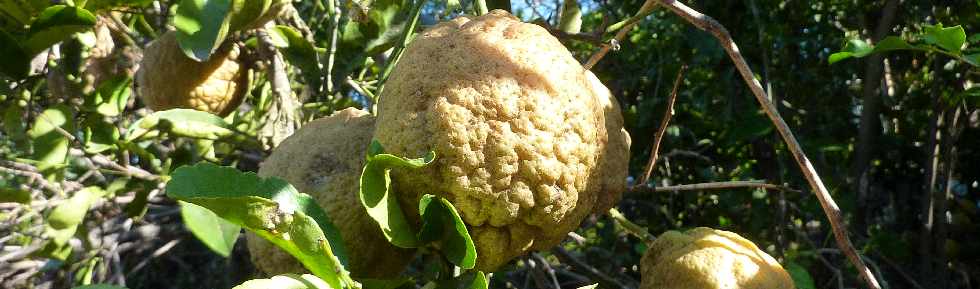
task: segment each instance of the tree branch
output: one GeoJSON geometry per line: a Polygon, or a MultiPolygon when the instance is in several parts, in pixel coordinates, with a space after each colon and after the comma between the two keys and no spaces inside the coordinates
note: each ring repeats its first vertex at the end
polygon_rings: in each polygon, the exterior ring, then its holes
{"type": "Polygon", "coordinates": [[[771,103],[761,85],[752,72],[737,46],[732,39],[727,29],[715,20],[675,0],[661,0],[662,5],[700,29],[708,32],[717,38],[733,62],[744,80],[780,134],[798,164],[816,196],[829,220],[838,246],[856,268],[869,287],[875,289],[881,289],[879,284],[868,267],[857,254],[848,236],[839,208],[828,191],[787,124],[781,117],[773,103],[771,103]]]}
{"type": "Polygon", "coordinates": [[[714,190],[719,189],[750,188],[757,188],[777,190],[798,193],[802,191],[779,185],[771,184],[760,181],[729,181],[727,182],[720,182],[702,183],[660,187],[644,186],[635,186],[630,189],[631,193],[669,192],[688,191],[714,190]]]}
{"type": "Polygon", "coordinates": [[[661,142],[668,126],[673,113],[673,108],[683,76],[687,68],[686,64],[681,66],[678,72],[670,95],[668,99],[667,106],[659,128],[653,141],[650,153],[650,157],[644,173],[638,184],[644,186],[648,183],[649,179],[658,157],[661,142]]]}

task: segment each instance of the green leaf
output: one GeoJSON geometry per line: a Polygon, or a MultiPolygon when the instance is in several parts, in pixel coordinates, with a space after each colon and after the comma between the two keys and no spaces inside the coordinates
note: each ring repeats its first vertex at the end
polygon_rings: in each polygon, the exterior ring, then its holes
{"type": "Polygon", "coordinates": [[[33,159],[39,162],[38,167],[40,170],[45,171],[60,167],[66,163],[69,150],[70,140],[63,134],[66,132],[74,132],[73,115],[69,107],[63,104],[52,106],[44,111],[36,119],[34,125],[28,133],[29,136],[34,146],[34,152],[33,159]]]}
{"type": "Polygon", "coordinates": [[[86,153],[95,154],[101,153],[113,149],[117,148],[116,143],[120,137],[120,133],[117,127],[112,123],[106,121],[99,115],[92,115],[82,123],[83,129],[83,137],[82,142],[84,146],[83,148],[86,153]]]}
{"type": "Polygon", "coordinates": [[[839,52],[835,53],[830,56],[828,60],[831,65],[842,60],[849,58],[854,57],[858,58],[863,57],[873,52],[873,47],[869,44],[863,40],[859,39],[850,39],[847,43],[843,49],[839,52]]]}
{"type": "Polygon", "coordinates": [[[914,50],[919,49],[909,44],[904,40],[898,37],[894,36],[888,36],[877,43],[874,48],[873,52],[876,53],[885,52],[895,50],[914,50]]]}
{"type": "Polygon", "coordinates": [[[449,261],[464,269],[470,269],[474,267],[477,256],[475,246],[465,224],[455,208],[448,200],[427,194],[420,199],[419,210],[423,223],[419,235],[419,239],[424,242],[437,241],[440,245],[441,250],[449,261]]]}
{"type": "Polygon", "coordinates": [[[167,195],[178,200],[196,204],[212,211],[218,216],[246,229],[278,246],[298,259],[309,270],[335,288],[343,288],[352,282],[344,267],[346,260],[345,249],[339,233],[325,213],[309,195],[300,193],[287,182],[277,178],[261,178],[252,173],[243,173],[231,167],[223,167],[207,163],[203,163],[196,165],[177,168],[166,186],[167,195]]]}
{"type": "Polygon", "coordinates": [[[207,246],[215,252],[224,257],[229,257],[239,235],[241,227],[231,223],[219,217],[211,211],[195,204],[184,202],[180,202],[182,219],[189,231],[193,234],[207,246]]]}
{"type": "MultiPolygon", "coordinates": [[[[412,2],[404,0],[376,0],[370,3],[370,9],[361,9],[359,13],[366,11],[366,21],[361,22],[353,21],[349,22],[344,28],[340,41],[355,48],[350,51],[359,50],[365,51],[369,55],[379,53],[389,49],[399,40],[412,16],[411,12],[412,2]]],[[[354,5],[360,6],[365,4],[356,3],[354,5]]]]}
{"type": "Polygon", "coordinates": [[[271,37],[275,39],[285,58],[289,63],[299,68],[303,73],[304,78],[311,87],[319,88],[322,82],[321,78],[322,74],[320,69],[321,67],[316,47],[305,38],[296,30],[288,26],[278,25],[268,31],[271,37]]]}
{"type": "Polygon", "coordinates": [[[980,43],[980,33],[976,33],[968,37],[967,41],[970,43],[980,43]]]}
{"type": "Polygon", "coordinates": [[[104,284],[95,284],[93,285],[87,285],[74,287],[73,289],[127,289],[126,287],[104,284]]]}
{"type": "MultiPolygon", "coordinates": [[[[0,187],[0,203],[11,202],[25,204],[29,204],[31,200],[31,195],[30,191],[23,190],[11,187],[0,187]]],[[[1,183],[0,183],[0,185],[6,185],[1,183]]]]}
{"type": "Polygon", "coordinates": [[[27,129],[25,122],[22,119],[24,114],[24,110],[22,107],[15,105],[11,105],[5,109],[2,122],[3,122],[3,131],[14,143],[20,149],[27,150],[28,140],[27,129]]]}
{"type": "Polygon", "coordinates": [[[36,20],[32,23],[28,33],[27,39],[24,45],[29,55],[33,55],[38,53],[49,47],[66,39],[72,35],[89,29],[95,25],[96,21],[95,15],[86,10],[81,8],[62,5],[54,5],[43,10],[36,20]]]}
{"type": "Polygon", "coordinates": [[[935,45],[947,51],[958,56],[966,40],[966,35],[964,29],[959,25],[952,27],[944,28],[942,24],[935,25],[929,25],[925,26],[925,32],[922,39],[927,43],[935,45]]]}
{"type": "Polygon", "coordinates": [[[598,283],[590,285],[588,285],[579,287],[578,289],[596,289],[598,285],[598,283]]]}
{"type": "Polygon", "coordinates": [[[247,281],[237,286],[232,289],[314,289],[333,289],[330,285],[313,275],[307,274],[300,275],[292,274],[284,274],[265,279],[255,279],[247,281]]]}
{"type": "Polygon", "coordinates": [[[191,109],[173,109],[165,111],[155,112],[147,116],[132,124],[129,128],[126,140],[131,141],[139,139],[156,137],[160,135],[161,130],[171,133],[177,136],[216,140],[233,135],[232,126],[223,119],[219,117],[209,113],[191,109]]]}
{"type": "Polygon", "coordinates": [[[367,162],[363,170],[360,180],[360,198],[369,215],[378,223],[387,240],[396,246],[406,248],[414,248],[420,245],[415,232],[406,219],[404,214],[391,190],[390,170],[396,167],[400,168],[417,169],[424,167],[433,161],[435,157],[434,152],[429,152],[424,158],[408,159],[389,154],[379,153],[384,151],[376,140],[371,143],[370,153],[376,153],[367,157],[367,162]]]}
{"type": "Polygon", "coordinates": [[[972,54],[964,55],[963,57],[966,62],[976,67],[980,67],[980,53],[975,53],[977,54],[972,54]]]}
{"type": "Polygon", "coordinates": [[[181,0],[174,18],[174,25],[177,31],[177,40],[184,54],[193,59],[200,62],[208,60],[212,53],[221,45],[228,33],[231,18],[229,13],[232,6],[232,0],[181,0]]]}
{"type": "Polygon", "coordinates": [[[75,192],[70,199],[68,199],[54,208],[45,220],[45,236],[50,240],[42,251],[54,259],[65,260],[71,252],[71,248],[67,244],[76,231],[78,226],[83,220],[90,208],[97,200],[105,195],[104,191],[97,187],[87,187],[75,192]]]}
{"type": "Polygon", "coordinates": [[[449,280],[445,280],[437,282],[435,288],[438,289],[488,289],[489,281],[484,273],[480,271],[475,272],[470,272],[459,276],[449,280]]]}
{"type": "Polygon", "coordinates": [[[811,276],[805,268],[798,264],[791,261],[786,264],[786,269],[790,275],[794,283],[796,288],[801,289],[816,289],[815,283],[811,276]]]}
{"type": "Polygon", "coordinates": [[[20,45],[22,41],[14,36],[1,29],[0,30],[0,55],[3,55],[5,61],[0,61],[0,72],[14,79],[22,79],[28,76],[30,69],[30,63],[32,54],[28,52],[20,45]]]}
{"type": "Polygon", "coordinates": [[[125,75],[119,75],[100,84],[97,90],[86,97],[85,102],[85,107],[106,116],[118,116],[124,110],[131,95],[132,78],[125,75]]]}

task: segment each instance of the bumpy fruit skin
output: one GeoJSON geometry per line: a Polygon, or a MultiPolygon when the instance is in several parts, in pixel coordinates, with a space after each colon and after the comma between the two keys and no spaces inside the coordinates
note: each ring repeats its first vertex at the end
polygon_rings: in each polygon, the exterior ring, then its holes
{"type": "Polygon", "coordinates": [[[734,233],[715,229],[700,227],[685,232],[669,231],[659,236],[641,260],[642,279],[640,289],[786,289],[795,288],[792,279],[776,260],[761,250],[752,242],[734,233]]]}
{"type": "MultiPolygon", "coordinates": [[[[279,177],[289,182],[299,191],[311,195],[326,212],[338,229],[347,249],[349,262],[348,268],[354,277],[375,278],[390,278],[402,272],[412,258],[414,251],[395,247],[388,243],[377,225],[362,206],[359,197],[359,180],[374,127],[374,118],[364,111],[349,108],[308,123],[278,146],[270,156],[262,163],[258,174],[263,177],[279,177]]],[[[248,247],[256,267],[269,275],[306,272],[303,266],[291,256],[260,237],[250,233],[246,235],[248,247]]]]}
{"type": "MultiPolygon", "coordinates": [[[[380,99],[376,138],[389,153],[416,158],[431,150],[437,152],[436,162],[420,171],[393,170],[395,187],[403,208],[415,208],[422,194],[434,194],[447,198],[455,205],[468,225],[477,247],[477,269],[490,272],[531,249],[547,249],[557,244],[589,214],[617,202],[619,194],[604,193],[599,163],[607,160],[625,180],[625,163],[620,167],[612,163],[625,157],[602,158],[608,140],[604,104],[609,101],[607,89],[592,78],[560,42],[540,26],[524,23],[500,9],[478,17],[462,17],[436,25],[415,38],[395,67],[380,99]]],[[[623,121],[619,118],[618,133],[623,121]]]]}
{"type": "Polygon", "coordinates": [[[594,171],[592,184],[597,187],[589,190],[597,192],[606,197],[599,197],[595,212],[606,212],[618,203],[626,189],[630,152],[631,138],[624,126],[623,116],[617,100],[611,93],[592,72],[586,71],[588,81],[596,95],[603,110],[605,125],[608,138],[603,151],[598,157],[598,165],[600,169],[594,171]]]}
{"type": "Polygon", "coordinates": [[[247,72],[237,61],[240,50],[235,44],[223,45],[206,62],[198,62],[186,56],[178,45],[175,32],[171,31],[150,43],[144,51],[144,56],[137,74],[137,83],[142,101],[152,110],[164,110],[176,108],[190,108],[226,116],[240,104],[247,89],[247,72]]]}

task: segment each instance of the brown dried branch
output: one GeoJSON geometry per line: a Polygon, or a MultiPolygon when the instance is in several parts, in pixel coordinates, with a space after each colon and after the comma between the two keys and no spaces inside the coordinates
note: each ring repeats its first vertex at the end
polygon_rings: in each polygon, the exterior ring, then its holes
{"type": "Polygon", "coordinates": [[[635,186],[630,189],[631,193],[669,192],[688,191],[715,190],[720,189],[747,188],[757,188],[777,190],[797,193],[801,193],[801,191],[784,186],[766,183],[762,181],[729,181],[725,182],[719,182],[703,183],[668,186],[657,187],[645,186],[635,186]]]}
{"type": "Polygon", "coordinates": [[[624,22],[615,24],[611,28],[618,27],[619,30],[612,40],[611,38],[608,43],[603,43],[598,51],[591,56],[587,63],[583,65],[585,69],[589,70],[611,50],[619,50],[619,42],[622,41],[631,29],[644,18],[650,14],[658,4],[658,0],[647,0],[641,7],[636,14],[624,22]]]}
{"type": "Polygon", "coordinates": [[[649,180],[652,171],[655,166],[658,156],[661,142],[668,126],[673,113],[673,108],[683,76],[687,68],[686,64],[681,66],[678,72],[670,95],[668,99],[667,106],[659,128],[656,134],[653,142],[651,148],[649,161],[643,175],[637,185],[645,186],[649,180]]]}
{"type": "Polygon", "coordinates": [[[265,123],[260,129],[260,138],[266,148],[276,147],[287,137],[293,134],[300,126],[301,117],[300,112],[301,103],[292,92],[290,81],[286,72],[286,66],[284,58],[272,43],[271,37],[265,29],[260,29],[257,33],[261,55],[270,62],[267,73],[273,94],[272,106],[267,113],[265,123]]]}

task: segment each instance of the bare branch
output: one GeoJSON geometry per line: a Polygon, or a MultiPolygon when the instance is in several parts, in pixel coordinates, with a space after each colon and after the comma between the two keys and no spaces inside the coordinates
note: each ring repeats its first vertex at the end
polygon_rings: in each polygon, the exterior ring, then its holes
{"type": "Polygon", "coordinates": [[[608,28],[611,30],[619,28],[619,30],[612,40],[611,38],[609,42],[601,45],[600,50],[593,54],[584,66],[585,69],[589,70],[605,56],[610,50],[614,48],[618,51],[618,43],[623,40],[631,29],[644,18],[653,12],[658,3],[658,0],[647,0],[641,7],[637,13],[632,17],[623,22],[615,24],[608,28]]]}
{"type": "Polygon", "coordinates": [[[732,60],[744,80],[784,140],[807,180],[819,200],[822,207],[830,222],[837,243],[849,260],[857,269],[870,288],[877,289],[881,287],[869,268],[857,254],[848,236],[840,210],[786,123],[779,114],[774,104],[770,102],[760,83],[755,77],[726,28],[712,18],[701,13],[675,0],[661,0],[662,5],[700,29],[708,32],[715,36],[732,60]]]}
{"type": "Polygon", "coordinates": [[[678,72],[670,95],[668,99],[667,106],[659,128],[652,143],[650,154],[650,158],[643,175],[638,184],[642,186],[647,184],[658,157],[661,142],[668,126],[673,113],[673,108],[683,76],[687,68],[687,64],[681,66],[678,72]]]}
{"type": "Polygon", "coordinates": [[[657,187],[647,186],[634,186],[629,192],[634,193],[665,192],[692,191],[725,189],[744,188],[757,188],[777,190],[798,193],[802,191],[783,186],[766,183],[762,181],[728,181],[726,182],[719,182],[703,183],[668,186],[657,187]]]}

